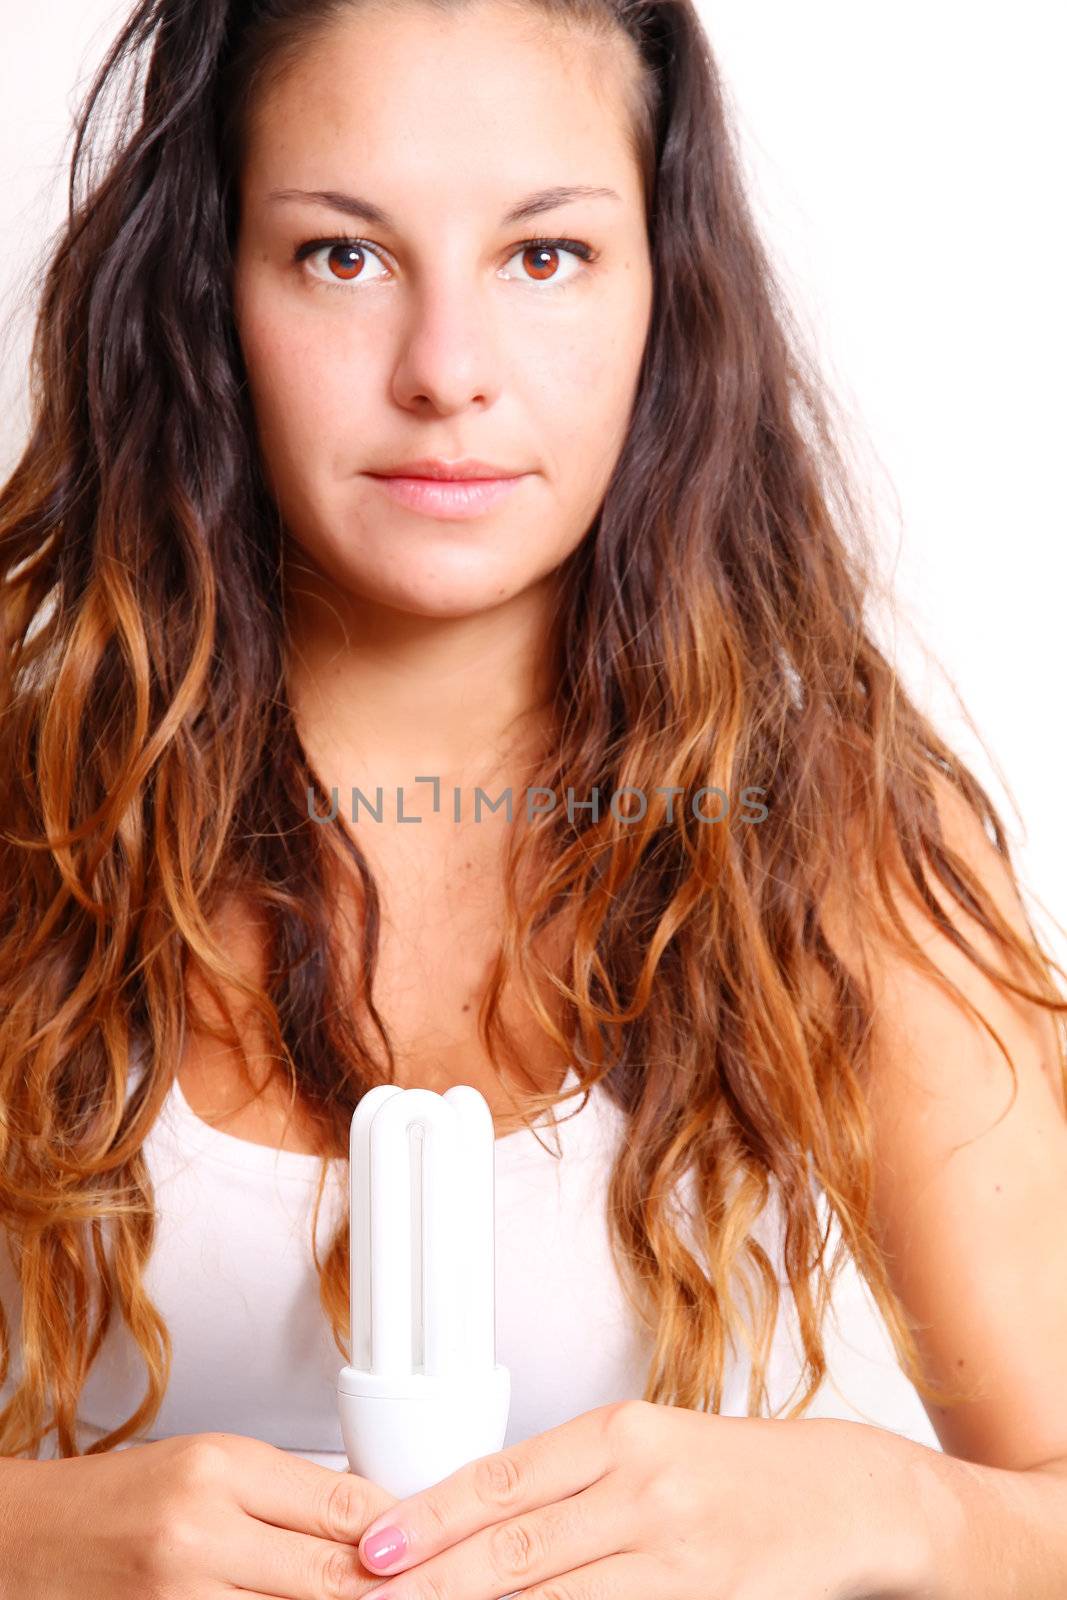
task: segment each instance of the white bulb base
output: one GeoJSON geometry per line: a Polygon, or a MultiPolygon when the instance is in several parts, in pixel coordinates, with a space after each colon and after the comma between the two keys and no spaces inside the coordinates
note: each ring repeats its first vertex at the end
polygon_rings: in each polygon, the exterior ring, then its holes
{"type": "Polygon", "coordinates": [[[375,1374],[347,1365],[338,1373],[337,1394],[342,1435],[351,1471],[380,1487],[397,1499],[407,1498],[438,1482],[471,1461],[503,1449],[510,1406],[511,1388],[509,1368],[499,1364],[482,1370],[435,1375],[418,1372],[404,1375],[375,1374]]]}

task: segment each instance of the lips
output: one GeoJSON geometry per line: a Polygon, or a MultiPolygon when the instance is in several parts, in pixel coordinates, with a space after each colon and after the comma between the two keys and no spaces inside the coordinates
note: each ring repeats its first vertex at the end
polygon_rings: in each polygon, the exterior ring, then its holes
{"type": "Polygon", "coordinates": [[[524,475],[524,470],[473,458],[463,458],[451,462],[441,458],[419,458],[371,470],[369,476],[385,478],[421,479],[443,481],[499,480],[510,479],[524,475]]]}
{"type": "Polygon", "coordinates": [[[492,479],[470,478],[436,480],[423,476],[388,474],[367,474],[371,481],[377,483],[386,495],[408,509],[433,518],[451,521],[472,518],[485,514],[507,497],[517,492],[528,476],[524,474],[492,479]]]}

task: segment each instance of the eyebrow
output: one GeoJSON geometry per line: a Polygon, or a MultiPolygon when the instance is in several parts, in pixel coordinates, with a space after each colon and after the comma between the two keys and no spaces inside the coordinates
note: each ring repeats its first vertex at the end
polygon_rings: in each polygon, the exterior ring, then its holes
{"type": "MultiPolygon", "coordinates": [[[[333,190],[308,190],[282,188],[269,191],[267,198],[272,201],[286,201],[293,200],[323,204],[352,218],[380,228],[397,231],[395,222],[390,214],[364,198],[333,190]]],[[[603,186],[567,185],[552,187],[532,193],[505,212],[499,225],[506,227],[579,199],[598,198],[622,199],[615,190],[603,186]]]]}

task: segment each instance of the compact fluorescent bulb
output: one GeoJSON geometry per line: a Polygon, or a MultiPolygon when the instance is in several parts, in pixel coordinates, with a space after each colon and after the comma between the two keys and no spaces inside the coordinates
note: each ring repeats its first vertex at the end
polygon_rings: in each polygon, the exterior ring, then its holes
{"type": "Polygon", "coordinates": [[[442,1095],[423,1089],[379,1084],[362,1097],[353,1113],[350,1136],[350,1229],[351,1363],[340,1370],[337,1387],[342,1434],[351,1469],[401,1500],[441,1480],[466,1463],[503,1447],[510,1405],[510,1371],[495,1361],[494,1123],[486,1100],[473,1086],[456,1085],[442,1095]]]}

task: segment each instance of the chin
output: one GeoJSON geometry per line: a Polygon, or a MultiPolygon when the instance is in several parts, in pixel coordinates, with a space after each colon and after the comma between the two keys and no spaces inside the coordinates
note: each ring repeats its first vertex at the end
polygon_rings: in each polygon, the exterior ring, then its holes
{"type": "Polygon", "coordinates": [[[408,614],[447,620],[476,615],[490,610],[510,600],[518,590],[510,585],[505,586],[498,582],[476,588],[458,585],[450,589],[434,588],[390,596],[382,595],[382,602],[408,614]]]}
{"type": "Polygon", "coordinates": [[[464,559],[429,562],[413,554],[405,569],[404,559],[394,554],[388,566],[373,573],[351,573],[347,586],[370,602],[412,614],[445,619],[471,615],[490,610],[509,601],[535,583],[541,575],[539,570],[518,571],[480,551],[466,553],[464,559]]]}

